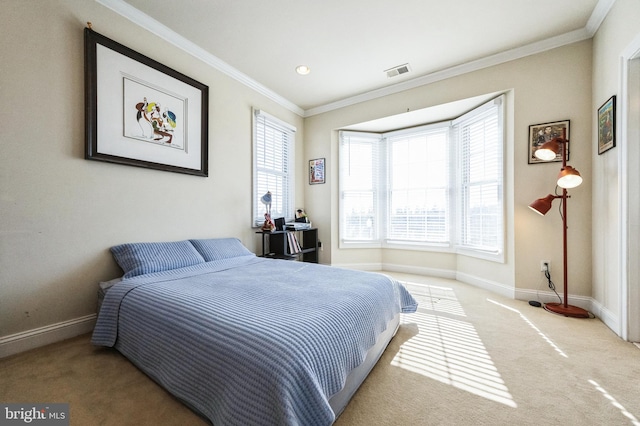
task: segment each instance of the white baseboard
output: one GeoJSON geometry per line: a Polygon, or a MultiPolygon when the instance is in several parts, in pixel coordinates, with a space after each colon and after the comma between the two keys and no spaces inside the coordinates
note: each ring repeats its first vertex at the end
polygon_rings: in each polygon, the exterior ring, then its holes
{"type": "Polygon", "coordinates": [[[396,272],[426,276],[449,279],[455,280],[502,295],[509,298],[514,298],[514,289],[500,283],[472,275],[458,272],[452,270],[403,265],[391,264],[386,263],[381,265],[381,270],[384,271],[396,272]]]}
{"type": "Polygon", "coordinates": [[[591,302],[591,312],[597,317],[615,333],[619,336],[621,336],[622,330],[619,317],[615,315],[601,304],[601,303],[597,301],[592,299],[591,302]]]}
{"type": "MultiPolygon", "coordinates": [[[[508,298],[519,300],[535,300],[543,303],[558,302],[557,297],[554,292],[525,289],[518,289],[473,275],[449,270],[383,263],[369,263],[367,264],[332,264],[335,266],[360,270],[397,272],[450,279],[454,279],[464,283],[496,293],[508,298]]],[[[591,297],[569,295],[569,302],[573,305],[583,308],[592,313],[610,328],[616,334],[620,335],[620,325],[617,316],[613,314],[591,297]]]]}
{"type": "Polygon", "coordinates": [[[86,316],[18,333],[11,335],[0,337],[0,358],[2,358],[29,350],[74,337],[92,331],[94,327],[97,315],[92,314],[86,316]]]}
{"type": "Polygon", "coordinates": [[[383,271],[396,272],[419,275],[426,276],[449,279],[456,279],[456,275],[454,271],[443,269],[429,268],[417,266],[401,265],[385,263],[381,265],[383,271]]]}
{"type": "Polygon", "coordinates": [[[455,279],[461,282],[480,288],[484,289],[508,298],[513,299],[515,298],[515,289],[500,283],[482,278],[474,275],[463,273],[457,272],[455,279]]]}
{"type": "Polygon", "coordinates": [[[430,268],[415,266],[384,263],[356,263],[344,264],[332,263],[332,266],[365,271],[383,271],[395,272],[427,276],[450,279],[456,279],[456,275],[454,271],[441,269],[430,268]]]}
{"type": "MultiPolygon", "coordinates": [[[[518,300],[534,300],[543,303],[553,303],[562,301],[554,292],[546,290],[516,289],[515,294],[515,298],[518,300]]],[[[593,311],[593,305],[594,301],[591,297],[579,296],[569,294],[569,299],[568,301],[571,305],[579,307],[588,311],[593,311]]],[[[560,298],[563,298],[563,293],[559,293],[560,298]]]]}
{"type": "Polygon", "coordinates": [[[359,270],[366,271],[379,271],[383,269],[380,263],[352,263],[346,264],[348,263],[342,263],[338,264],[333,262],[331,265],[332,266],[349,269],[359,270]]]}
{"type": "MultiPolygon", "coordinates": [[[[619,318],[596,300],[590,297],[573,295],[569,294],[568,303],[574,306],[577,306],[588,311],[598,318],[615,333],[620,337],[620,327],[619,318]]],[[[542,291],[526,289],[516,289],[516,294],[515,298],[519,300],[535,300],[543,303],[548,303],[559,302],[560,300],[556,294],[550,291],[542,291]]],[[[564,295],[560,293],[561,299],[564,295]]]]}

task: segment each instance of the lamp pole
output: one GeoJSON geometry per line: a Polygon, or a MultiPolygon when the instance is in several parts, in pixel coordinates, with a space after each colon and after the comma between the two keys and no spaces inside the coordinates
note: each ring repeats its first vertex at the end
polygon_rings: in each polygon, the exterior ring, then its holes
{"type": "MultiPolygon", "coordinates": [[[[584,309],[574,306],[568,304],[568,252],[567,247],[568,243],[567,232],[567,201],[569,197],[567,193],[567,189],[563,187],[562,196],[558,197],[562,199],[562,214],[563,236],[563,303],[548,303],[543,306],[547,311],[571,317],[582,318],[589,318],[589,313],[584,309]]],[[[562,147],[562,165],[563,171],[566,167],[566,161],[567,141],[565,137],[566,132],[563,128],[562,147]]]]}
{"type": "Polygon", "coordinates": [[[563,283],[564,281],[563,290],[564,308],[568,310],[567,294],[568,296],[568,252],[567,248],[568,240],[567,235],[568,231],[567,220],[567,190],[563,187],[562,195],[563,235],[563,283]]]}
{"type": "MultiPolygon", "coordinates": [[[[568,243],[567,206],[568,197],[566,188],[563,188],[562,193],[562,209],[563,231],[563,290],[564,308],[568,309],[568,267],[567,260],[568,262],[568,251],[567,247],[568,243]]],[[[566,134],[566,129],[563,128],[562,160],[562,169],[566,168],[567,147],[566,134]]]]}

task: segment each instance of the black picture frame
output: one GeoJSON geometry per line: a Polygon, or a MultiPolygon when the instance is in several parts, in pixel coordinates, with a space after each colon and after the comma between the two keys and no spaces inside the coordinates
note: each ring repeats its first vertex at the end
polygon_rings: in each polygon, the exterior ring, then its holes
{"type": "Polygon", "coordinates": [[[94,160],[205,177],[208,177],[208,86],[96,32],[89,28],[84,29],[85,57],[85,159],[94,160]]]}
{"type": "Polygon", "coordinates": [[[276,218],[274,219],[275,229],[277,231],[284,231],[285,227],[285,218],[283,217],[279,217],[281,218],[276,218]]]}
{"type": "Polygon", "coordinates": [[[616,146],[616,125],[615,121],[616,117],[616,96],[613,95],[597,109],[598,135],[598,154],[600,155],[616,146]]]}
{"type": "Polygon", "coordinates": [[[528,164],[536,164],[552,162],[562,162],[562,152],[558,153],[556,159],[549,161],[540,160],[535,155],[535,151],[543,144],[556,137],[562,137],[562,131],[566,130],[565,137],[568,141],[566,144],[566,158],[569,162],[570,152],[570,120],[563,120],[559,121],[529,125],[528,142],[529,147],[528,152],[528,164]]]}

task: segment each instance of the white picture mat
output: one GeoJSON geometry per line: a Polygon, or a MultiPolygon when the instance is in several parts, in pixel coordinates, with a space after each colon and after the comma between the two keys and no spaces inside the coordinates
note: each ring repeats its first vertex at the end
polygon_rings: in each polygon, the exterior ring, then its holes
{"type": "MultiPolygon", "coordinates": [[[[97,101],[97,153],[197,170],[201,168],[201,127],[198,112],[202,111],[201,90],[101,45],[96,44],[97,101]],[[187,149],[169,149],[165,145],[151,143],[124,136],[124,80],[125,76],[143,81],[153,88],[162,88],[163,99],[167,100],[172,93],[177,99],[183,99],[186,107],[184,129],[185,140],[183,144],[187,149]]],[[[160,93],[154,89],[153,94],[160,93]]]]}

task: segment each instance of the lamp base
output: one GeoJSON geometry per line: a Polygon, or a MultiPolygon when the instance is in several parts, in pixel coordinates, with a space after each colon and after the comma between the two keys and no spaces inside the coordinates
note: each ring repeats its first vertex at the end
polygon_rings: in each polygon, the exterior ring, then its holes
{"type": "Polygon", "coordinates": [[[563,303],[548,303],[544,305],[544,309],[550,312],[562,315],[569,317],[580,318],[590,318],[590,314],[585,310],[576,306],[568,305],[565,306],[563,303]]]}

